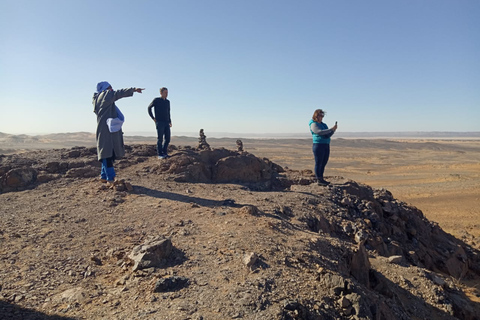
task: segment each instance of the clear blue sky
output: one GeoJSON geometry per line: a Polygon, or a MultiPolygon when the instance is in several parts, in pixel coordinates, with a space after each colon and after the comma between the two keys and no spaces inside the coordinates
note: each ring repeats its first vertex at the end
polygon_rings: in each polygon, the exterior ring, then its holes
{"type": "Polygon", "coordinates": [[[154,126],[145,109],[162,85],[169,88],[174,132],[196,132],[202,127],[208,132],[264,133],[296,133],[308,131],[308,122],[315,108],[327,109],[326,123],[331,126],[337,120],[341,131],[480,131],[480,0],[455,0],[277,1],[254,0],[230,1],[48,1],[0,0],[0,132],[14,133],[95,132],[96,119],[92,111],[91,98],[98,81],[107,80],[116,88],[136,86],[146,88],[143,94],[120,100],[118,105],[126,116],[125,132],[154,132],[154,126]]]}

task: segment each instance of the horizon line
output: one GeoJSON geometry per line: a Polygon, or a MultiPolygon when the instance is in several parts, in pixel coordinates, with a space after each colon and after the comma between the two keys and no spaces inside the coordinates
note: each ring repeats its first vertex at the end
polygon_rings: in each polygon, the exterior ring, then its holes
{"type": "MultiPolygon", "coordinates": [[[[420,134],[418,133],[425,134],[480,134],[480,131],[343,131],[336,133],[340,135],[345,134],[420,134]]],[[[302,135],[312,135],[308,132],[290,132],[288,133],[268,132],[257,133],[253,132],[245,132],[241,133],[235,132],[213,131],[209,131],[205,133],[216,134],[241,135],[272,135],[279,136],[302,135]]],[[[1,132],[0,130],[0,134],[13,135],[43,136],[49,135],[66,134],[90,134],[94,135],[96,132],[80,131],[52,132],[46,133],[15,133],[1,132]]],[[[132,131],[130,135],[128,132],[124,132],[124,135],[129,136],[137,136],[141,134],[147,134],[147,136],[156,136],[156,133],[148,131],[132,131]]],[[[187,131],[180,131],[177,135],[194,134],[195,137],[199,134],[193,131],[185,132],[187,131]]]]}

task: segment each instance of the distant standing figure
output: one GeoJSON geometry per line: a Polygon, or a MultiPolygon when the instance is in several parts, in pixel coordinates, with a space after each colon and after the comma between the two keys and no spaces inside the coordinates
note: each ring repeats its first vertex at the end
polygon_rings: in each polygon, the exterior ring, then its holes
{"type": "Polygon", "coordinates": [[[116,106],[114,102],[122,98],[133,96],[134,92],[142,93],[143,89],[133,87],[126,89],[113,90],[112,86],[108,82],[104,81],[97,84],[97,90],[93,96],[93,100],[94,112],[97,116],[97,125],[96,136],[98,160],[102,162],[101,177],[102,182],[113,183],[116,174],[113,167],[113,163],[116,158],[124,156],[125,151],[121,126],[123,124],[124,118],[119,109],[116,106]]]}
{"type": "Polygon", "coordinates": [[[157,135],[157,151],[159,159],[164,159],[169,157],[168,152],[168,146],[170,142],[171,136],[171,131],[172,123],[170,113],[170,101],[167,99],[168,95],[168,90],[166,87],[162,87],[160,90],[161,97],[158,97],[153,100],[148,107],[148,112],[150,116],[156,125],[157,135]],[[152,112],[152,107],[154,110],[154,115],[152,112]]]}
{"type": "Polygon", "coordinates": [[[323,120],[325,113],[322,109],[317,109],[314,113],[309,125],[313,138],[313,151],[315,159],[315,174],[319,185],[328,185],[329,183],[324,178],[324,173],[325,167],[329,159],[330,151],[330,139],[337,129],[337,123],[330,130],[323,120]]]}

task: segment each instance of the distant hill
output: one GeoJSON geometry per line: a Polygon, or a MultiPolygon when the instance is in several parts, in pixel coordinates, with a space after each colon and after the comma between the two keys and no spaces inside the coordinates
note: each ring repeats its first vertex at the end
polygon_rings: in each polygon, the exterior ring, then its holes
{"type": "MultiPolygon", "coordinates": [[[[56,133],[41,135],[9,134],[0,132],[0,154],[7,154],[29,150],[47,149],[70,148],[76,146],[81,146],[88,147],[95,146],[95,134],[88,132],[78,132],[56,133]]],[[[443,139],[480,139],[480,132],[379,132],[375,133],[371,132],[338,132],[335,136],[337,140],[366,139],[443,139]]],[[[208,140],[213,146],[222,146],[227,143],[233,147],[236,140],[240,138],[245,142],[260,141],[268,141],[272,143],[281,143],[287,140],[299,140],[298,143],[306,143],[310,136],[308,133],[278,134],[240,134],[230,133],[206,132],[208,140]]],[[[172,139],[172,143],[183,145],[195,145],[197,142],[197,137],[195,133],[191,133],[173,132],[176,134],[172,139]]],[[[153,136],[137,135],[129,135],[128,133],[124,136],[126,144],[139,143],[155,143],[157,138],[153,136]]]]}

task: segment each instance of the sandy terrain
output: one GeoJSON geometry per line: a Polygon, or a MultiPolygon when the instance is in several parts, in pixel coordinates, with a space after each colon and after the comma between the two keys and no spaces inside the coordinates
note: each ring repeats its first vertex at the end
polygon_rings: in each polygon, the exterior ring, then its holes
{"type": "Polygon", "coordinates": [[[327,187],[316,185],[310,171],[284,170],[274,163],[251,154],[219,149],[199,151],[189,147],[171,147],[171,159],[157,160],[154,145],[128,145],[126,157],[116,163],[118,176],[127,180],[109,188],[97,179],[99,170],[95,147],[37,151],[0,157],[0,319],[38,320],[107,319],[216,320],[233,319],[264,320],[379,319],[400,320],[415,319],[475,320],[480,312],[480,293],[478,289],[480,270],[479,238],[469,242],[454,238],[426,219],[420,211],[397,200],[387,191],[374,189],[343,178],[331,178],[332,184],[327,187]],[[170,240],[174,248],[145,251],[163,237],[170,240]],[[131,255],[145,252],[140,270],[135,268],[131,255]]]}
{"type": "MultiPolygon", "coordinates": [[[[480,139],[474,137],[467,139],[458,138],[449,140],[443,136],[439,139],[394,139],[346,139],[338,138],[333,140],[331,159],[326,171],[326,175],[336,175],[359,181],[378,188],[387,188],[398,198],[420,208],[430,220],[436,221],[447,231],[457,236],[464,236],[464,230],[476,236],[480,236],[480,139]]],[[[267,157],[278,164],[299,170],[306,169],[313,169],[313,156],[311,150],[311,141],[307,139],[243,139],[245,149],[259,156],[267,157]]],[[[46,149],[79,146],[95,146],[95,137],[91,133],[68,133],[43,136],[10,135],[0,134],[0,153],[5,154],[34,149],[46,149]]],[[[214,147],[234,148],[236,139],[206,139],[214,147]]],[[[125,136],[126,143],[155,143],[155,139],[151,137],[125,136]]],[[[196,146],[197,138],[173,137],[172,144],[196,146]]]]}

